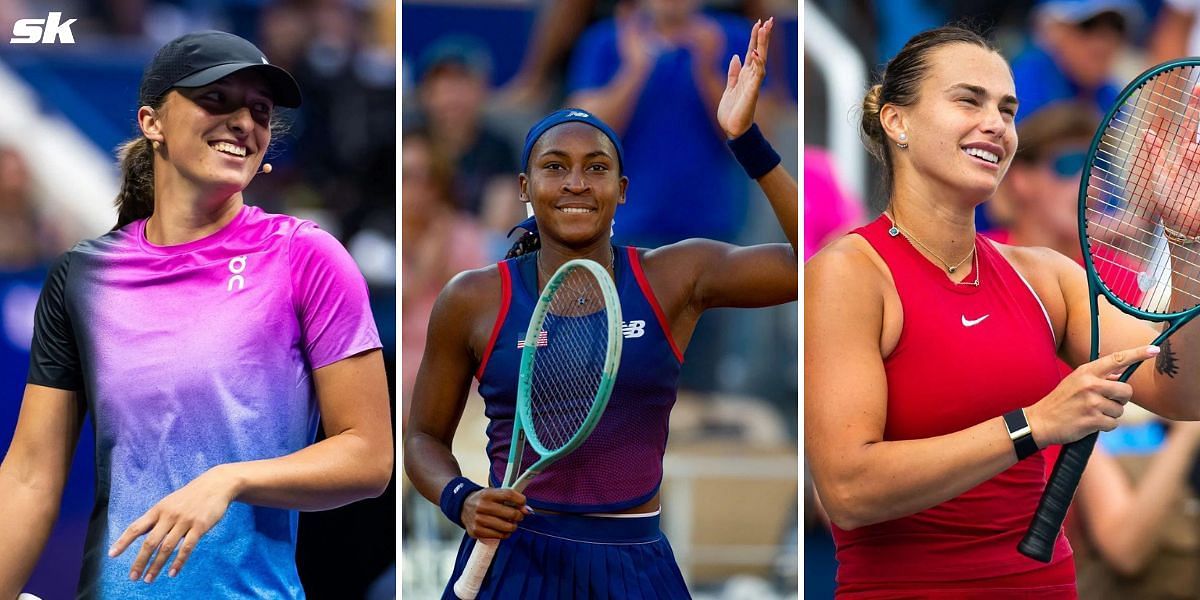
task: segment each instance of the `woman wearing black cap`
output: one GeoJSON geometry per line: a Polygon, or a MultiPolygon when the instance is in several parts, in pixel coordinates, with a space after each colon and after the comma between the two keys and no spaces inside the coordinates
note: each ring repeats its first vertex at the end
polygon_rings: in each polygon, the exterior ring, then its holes
{"type": "MultiPolygon", "coordinates": [[[[622,175],[622,148],[613,130],[589,113],[574,109],[556,111],[534,126],[526,140],[520,184],[521,199],[532,204],[537,231],[524,237],[510,259],[490,267],[461,273],[445,287],[433,311],[423,361],[416,380],[406,438],[405,469],[419,491],[466,531],[451,582],[458,577],[477,539],[502,539],[479,598],[682,598],[688,594],[670,547],[659,529],[659,494],[669,412],[674,402],[682,353],[703,310],[718,306],[761,307],[795,300],[797,293],[797,186],[752,122],[773,20],[754,27],[744,69],[734,56],[718,116],[735,154],[765,192],[790,242],[741,248],[698,238],[652,250],[612,246],[609,225],[630,181],[622,175]],[[513,341],[523,334],[539,290],[554,271],[567,260],[583,257],[608,267],[617,286],[626,327],[620,369],[606,412],[587,442],[571,456],[570,478],[535,479],[524,493],[482,486],[463,477],[450,448],[474,376],[490,417],[491,486],[497,485],[504,472],[520,353],[513,341]]],[[[454,598],[449,585],[443,597],[454,598]]]]}
{"type": "Polygon", "coordinates": [[[117,227],[104,236],[78,244],[53,266],[37,308],[30,371],[17,429],[0,473],[0,595],[13,598],[28,577],[51,529],[84,411],[92,412],[96,432],[97,490],[79,586],[81,598],[303,598],[294,558],[298,510],[323,510],[381,493],[390,478],[392,447],[385,376],[364,280],[339,242],[312,223],[246,206],[241,193],[259,170],[271,139],[273,106],[299,106],[301,96],[293,79],[244,39],[217,31],[184,35],[162,47],[144,73],[137,116],[140,135],[121,149],[122,184],[117,227]],[[312,445],[318,418],[322,418],[327,439],[312,445]]]}

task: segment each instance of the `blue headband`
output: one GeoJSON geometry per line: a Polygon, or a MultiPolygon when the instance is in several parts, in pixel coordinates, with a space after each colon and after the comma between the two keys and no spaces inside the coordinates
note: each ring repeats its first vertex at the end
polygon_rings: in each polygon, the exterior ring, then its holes
{"type": "Polygon", "coordinates": [[[556,111],[546,116],[531,128],[526,137],[522,154],[521,171],[528,174],[528,165],[532,147],[543,134],[551,128],[564,123],[573,122],[583,122],[599,130],[609,138],[616,150],[619,171],[623,172],[623,150],[617,134],[605,123],[591,113],[575,108],[568,108],[556,111]]]}

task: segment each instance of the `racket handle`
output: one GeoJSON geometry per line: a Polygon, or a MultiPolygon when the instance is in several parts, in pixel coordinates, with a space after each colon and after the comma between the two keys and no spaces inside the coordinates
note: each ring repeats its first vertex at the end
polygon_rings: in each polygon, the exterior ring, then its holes
{"type": "Polygon", "coordinates": [[[479,592],[484,578],[491,564],[500,540],[496,539],[477,540],[462,572],[452,588],[460,600],[474,600],[479,592]]]}
{"type": "Polygon", "coordinates": [[[1052,472],[1033,519],[1023,539],[1018,546],[1020,553],[1026,556],[1045,563],[1049,563],[1053,555],[1054,546],[1072,500],[1099,434],[1095,432],[1074,442],[1064,445],[1052,472]]]}

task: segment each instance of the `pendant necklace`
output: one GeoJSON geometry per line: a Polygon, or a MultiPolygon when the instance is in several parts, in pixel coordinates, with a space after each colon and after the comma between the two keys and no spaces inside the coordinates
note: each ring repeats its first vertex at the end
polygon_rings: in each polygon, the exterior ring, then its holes
{"type": "Polygon", "coordinates": [[[900,227],[895,216],[895,209],[893,205],[890,212],[884,210],[893,224],[888,231],[889,236],[894,237],[903,234],[906,239],[923,249],[941,263],[949,274],[954,274],[958,268],[970,259],[975,258],[974,265],[976,276],[974,282],[954,282],[959,285],[971,285],[978,286],[980,274],[978,267],[978,259],[973,244],[969,253],[956,263],[952,265],[916,238],[909,232],[900,227]]]}

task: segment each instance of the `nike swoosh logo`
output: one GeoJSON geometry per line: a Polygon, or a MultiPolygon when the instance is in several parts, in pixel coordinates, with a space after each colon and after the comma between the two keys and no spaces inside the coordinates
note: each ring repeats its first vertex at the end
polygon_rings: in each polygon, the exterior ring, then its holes
{"type": "Polygon", "coordinates": [[[972,320],[968,320],[965,315],[962,315],[961,320],[963,327],[971,327],[977,325],[990,316],[990,314],[986,314],[976,319],[972,320]]]}

